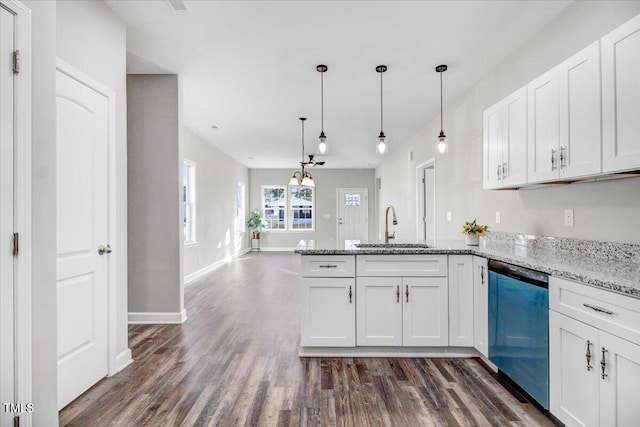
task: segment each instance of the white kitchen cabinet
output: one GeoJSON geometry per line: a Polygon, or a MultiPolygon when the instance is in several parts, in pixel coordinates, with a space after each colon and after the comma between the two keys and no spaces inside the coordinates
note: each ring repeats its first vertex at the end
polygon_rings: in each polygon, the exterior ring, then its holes
{"type": "Polygon", "coordinates": [[[403,278],[404,292],[403,319],[403,347],[417,347],[448,346],[448,310],[447,277],[410,277],[403,278]]]}
{"type": "Polygon", "coordinates": [[[600,42],[596,41],[558,66],[559,82],[559,113],[560,137],[558,151],[558,178],[563,179],[584,177],[602,173],[601,101],[600,56],[600,42]]]}
{"type": "Polygon", "coordinates": [[[515,187],[526,184],[527,178],[527,94],[525,86],[488,109],[484,113],[484,133],[483,137],[484,143],[483,159],[484,163],[484,174],[483,185],[485,189],[493,189],[507,187],[515,187]]]}
{"type": "Polygon", "coordinates": [[[640,106],[640,16],[637,16],[601,38],[602,56],[602,96],[603,112],[602,116],[603,130],[603,172],[617,172],[636,169],[640,169],[640,121],[638,117],[640,106]]]}
{"type": "Polygon", "coordinates": [[[357,346],[402,346],[402,325],[403,285],[401,278],[385,277],[358,277],[357,282],[357,346]]]}
{"type": "Polygon", "coordinates": [[[356,291],[354,278],[313,278],[303,277],[301,281],[302,288],[301,293],[301,346],[324,347],[355,347],[356,291]]]}
{"type": "Polygon", "coordinates": [[[640,382],[640,344],[637,339],[639,327],[640,300],[612,293],[607,291],[552,277],[550,281],[550,412],[568,426],[635,426],[640,418],[640,407],[636,393],[637,386],[640,382]]]}
{"type": "Polygon", "coordinates": [[[449,310],[449,346],[473,347],[474,343],[474,285],[473,280],[474,276],[473,257],[470,255],[449,255],[448,260],[449,273],[448,278],[449,310]]]}
{"type": "Polygon", "coordinates": [[[488,358],[488,259],[481,257],[473,256],[473,285],[474,289],[473,294],[473,306],[474,319],[473,323],[474,331],[474,347],[483,355],[488,358]]]}
{"type": "Polygon", "coordinates": [[[447,255],[358,255],[356,261],[358,298],[357,303],[357,346],[389,346],[420,347],[447,346],[449,333],[447,266],[447,255]]]}
{"type": "Polygon", "coordinates": [[[551,181],[558,178],[559,157],[558,152],[560,133],[559,108],[558,69],[557,67],[550,70],[534,80],[527,85],[528,119],[528,130],[527,183],[533,183],[551,181]]]}

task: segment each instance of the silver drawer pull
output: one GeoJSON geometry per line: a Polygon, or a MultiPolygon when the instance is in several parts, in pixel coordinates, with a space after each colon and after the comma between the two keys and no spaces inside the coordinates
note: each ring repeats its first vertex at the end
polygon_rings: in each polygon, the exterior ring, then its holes
{"type": "Polygon", "coordinates": [[[599,312],[610,315],[613,315],[614,313],[615,312],[600,307],[585,303],[582,305],[593,310],[599,312]]]}
{"type": "Polygon", "coordinates": [[[323,268],[336,268],[339,266],[335,265],[331,265],[327,264],[328,265],[321,265],[318,267],[323,268]]]}

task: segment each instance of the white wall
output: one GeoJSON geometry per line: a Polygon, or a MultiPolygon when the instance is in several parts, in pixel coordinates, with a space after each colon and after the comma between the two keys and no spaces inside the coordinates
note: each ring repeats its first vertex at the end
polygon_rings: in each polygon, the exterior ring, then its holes
{"type": "Polygon", "coordinates": [[[167,313],[174,316],[184,311],[182,263],[182,185],[183,131],[181,117],[181,85],[178,75],[127,75],[129,125],[128,130],[128,204],[129,226],[129,313],[167,313]]]}
{"type": "Polygon", "coordinates": [[[57,2],[57,16],[56,25],[57,41],[56,45],[58,57],[115,92],[116,112],[116,211],[117,243],[110,242],[114,252],[111,256],[115,258],[117,263],[116,282],[116,354],[128,358],[127,301],[127,135],[126,96],[126,26],[103,2],[68,0],[57,2]]]}
{"type": "MultiPolygon", "coordinates": [[[[373,169],[332,169],[312,168],[311,172],[316,183],[315,192],[315,231],[302,231],[298,232],[286,231],[278,231],[261,233],[261,247],[294,248],[301,239],[329,240],[336,239],[337,231],[337,201],[337,188],[367,188],[369,197],[369,239],[374,238],[375,228],[375,199],[376,193],[374,189],[375,182],[373,169]],[[323,214],[329,214],[331,219],[323,219],[323,214]]],[[[249,173],[250,185],[250,210],[261,209],[262,198],[261,191],[261,185],[287,185],[295,168],[290,169],[250,169],[249,173]]]]}
{"type": "Polygon", "coordinates": [[[196,172],[196,236],[197,244],[184,247],[184,275],[186,276],[211,265],[237,255],[248,247],[248,240],[245,234],[236,232],[236,191],[238,181],[245,182],[246,201],[245,209],[248,213],[249,172],[247,168],[225,154],[211,144],[207,142],[185,127],[184,132],[184,157],[197,163],[196,172]]]}
{"type": "MultiPolygon", "coordinates": [[[[632,17],[640,13],[640,2],[591,1],[574,3],[468,92],[448,106],[444,113],[444,129],[449,141],[449,152],[438,156],[435,151],[436,137],[441,129],[438,115],[413,137],[391,153],[376,170],[376,176],[381,178],[380,207],[392,202],[400,212],[412,215],[411,221],[401,221],[397,228],[397,236],[402,239],[415,239],[416,233],[416,189],[415,166],[431,158],[436,157],[436,204],[437,238],[461,239],[460,230],[463,223],[474,218],[496,230],[631,243],[640,243],[640,236],[636,224],[640,214],[640,177],[593,183],[586,183],[513,191],[483,191],[482,186],[482,114],[484,110],[632,17]],[[563,209],[575,209],[575,227],[563,227],[563,209]],[[495,224],[495,211],[501,211],[501,224],[495,224]],[[445,221],[447,211],[452,212],[452,222],[445,221]],[[414,161],[409,160],[409,151],[414,151],[414,161]]],[[[444,75],[444,91],[447,80],[456,79],[454,63],[444,75]]]]}
{"type": "Polygon", "coordinates": [[[32,259],[32,326],[33,330],[32,365],[32,387],[34,408],[33,426],[58,426],[57,399],[57,338],[56,285],[56,140],[55,68],[56,52],[56,4],[52,2],[31,1],[25,0],[24,4],[32,10],[32,70],[32,259]]]}

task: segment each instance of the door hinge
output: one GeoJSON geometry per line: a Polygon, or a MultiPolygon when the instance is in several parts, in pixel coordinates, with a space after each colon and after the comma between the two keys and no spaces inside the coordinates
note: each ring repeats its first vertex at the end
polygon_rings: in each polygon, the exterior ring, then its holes
{"type": "Polygon", "coordinates": [[[14,416],[13,425],[15,427],[20,427],[20,417],[18,416],[14,416]]]}
{"type": "Polygon", "coordinates": [[[13,233],[13,256],[16,257],[18,256],[20,247],[19,246],[19,233],[13,233]]]}
{"type": "Polygon", "coordinates": [[[426,183],[425,178],[422,178],[422,183],[425,184],[426,183]]]}
{"type": "Polygon", "coordinates": [[[13,73],[15,74],[19,74],[20,70],[20,52],[19,50],[15,50],[13,53],[13,73]]]}

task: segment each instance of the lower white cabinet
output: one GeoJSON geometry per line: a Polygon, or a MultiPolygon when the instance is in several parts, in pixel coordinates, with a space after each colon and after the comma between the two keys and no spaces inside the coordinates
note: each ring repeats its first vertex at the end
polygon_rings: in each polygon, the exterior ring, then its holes
{"type": "Polygon", "coordinates": [[[301,297],[301,346],[328,347],[355,347],[356,291],[354,278],[315,278],[303,277],[301,281],[302,288],[301,297]]]}
{"type": "Polygon", "coordinates": [[[483,355],[488,358],[488,260],[485,258],[473,256],[473,303],[474,307],[473,311],[474,321],[473,323],[474,327],[474,347],[483,355]]]}
{"type": "Polygon", "coordinates": [[[448,312],[447,277],[357,277],[357,346],[379,346],[430,347],[448,345],[448,312]]]}
{"type": "Polygon", "coordinates": [[[637,426],[640,419],[640,400],[636,394],[640,379],[640,344],[637,340],[638,318],[640,311],[640,300],[572,282],[552,277],[550,281],[550,316],[549,320],[550,376],[550,412],[568,426],[616,426],[620,427],[637,426]]]}
{"type": "Polygon", "coordinates": [[[474,297],[473,268],[473,256],[469,255],[450,255],[448,258],[448,279],[449,309],[449,345],[461,347],[473,347],[474,343],[474,297]]]}

